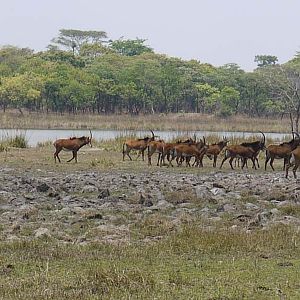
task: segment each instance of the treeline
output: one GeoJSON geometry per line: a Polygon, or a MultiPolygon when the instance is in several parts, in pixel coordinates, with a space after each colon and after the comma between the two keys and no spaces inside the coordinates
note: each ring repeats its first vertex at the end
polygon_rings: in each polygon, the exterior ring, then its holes
{"type": "Polygon", "coordinates": [[[236,63],[217,67],[194,60],[187,61],[155,53],[142,39],[128,40],[121,39],[113,41],[108,40],[106,33],[102,31],[86,31],[61,29],[58,37],[54,38],[46,51],[35,53],[32,49],[4,46],[0,48],[0,105],[4,111],[9,108],[26,109],[31,111],[69,113],[128,113],[133,114],[148,113],[190,112],[213,113],[224,117],[239,113],[255,116],[264,116],[288,113],[298,129],[300,101],[299,95],[300,81],[300,56],[298,52],[288,63],[278,65],[276,56],[266,55],[258,55],[254,58],[259,66],[252,72],[245,72],[236,63]]]}

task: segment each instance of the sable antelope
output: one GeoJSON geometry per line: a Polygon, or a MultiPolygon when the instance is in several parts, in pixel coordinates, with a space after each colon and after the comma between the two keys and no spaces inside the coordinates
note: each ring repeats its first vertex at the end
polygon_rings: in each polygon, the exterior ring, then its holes
{"type": "Polygon", "coordinates": [[[204,156],[207,149],[207,146],[204,137],[204,141],[200,140],[199,142],[195,143],[187,143],[185,144],[183,143],[175,145],[172,151],[172,157],[169,163],[172,165],[172,161],[176,156],[176,161],[178,166],[181,165],[184,159],[186,160],[186,166],[190,166],[190,161],[192,157],[195,157],[195,160],[196,166],[203,166],[202,161],[204,156]]]}
{"type": "Polygon", "coordinates": [[[148,165],[151,165],[151,158],[154,153],[158,153],[157,167],[158,166],[162,164],[162,162],[161,157],[163,152],[163,148],[165,144],[166,143],[162,140],[158,140],[160,141],[153,141],[149,142],[148,147],[148,165]]]}
{"type": "MultiPolygon", "coordinates": [[[[261,151],[265,149],[265,136],[263,132],[259,131],[263,136],[262,139],[263,140],[251,142],[245,142],[240,144],[241,146],[250,147],[255,153],[254,163],[253,167],[253,169],[255,165],[255,161],[257,162],[257,166],[260,167],[259,164],[258,160],[258,156],[260,152],[261,151]]],[[[244,163],[247,164],[247,162],[244,163]]]]}
{"type": "Polygon", "coordinates": [[[229,163],[231,167],[231,169],[234,169],[232,165],[232,161],[236,158],[241,158],[243,163],[242,164],[242,170],[247,160],[247,159],[251,159],[253,163],[255,170],[256,168],[255,164],[254,162],[256,153],[252,148],[239,145],[231,145],[233,146],[228,146],[225,151],[225,156],[221,163],[220,168],[221,169],[224,162],[229,158],[230,158],[229,163]]]}
{"type": "Polygon", "coordinates": [[[141,154],[142,154],[142,158],[144,162],[144,152],[148,145],[151,141],[154,141],[155,137],[153,132],[151,129],[152,137],[147,137],[139,139],[133,140],[128,140],[123,143],[123,162],[125,159],[125,155],[127,155],[131,161],[132,159],[129,153],[130,153],[131,150],[138,150],[139,152],[137,159],[140,155],[141,154]]]}
{"type": "Polygon", "coordinates": [[[217,143],[209,145],[207,151],[206,150],[206,154],[211,160],[213,156],[213,167],[216,167],[217,158],[221,151],[226,147],[228,142],[230,142],[225,138],[227,137],[223,137],[223,140],[217,143]]]}
{"type": "Polygon", "coordinates": [[[66,162],[71,162],[74,158],[76,163],[77,163],[77,153],[82,146],[89,144],[92,148],[92,133],[90,129],[90,137],[83,136],[78,138],[76,137],[72,137],[68,139],[59,139],[55,141],[53,145],[56,149],[55,153],[54,154],[55,164],[56,162],[56,157],[60,163],[61,161],[58,155],[62,150],[68,151],[72,151],[73,155],[73,157],[66,162]]]}
{"type": "Polygon", "coordinates": [[[274,169],[273,165],[274,159],[284,159],[284,164],[283,168],[284,170],[288,162],[290,157],[291,152],[296,149],[297,146],[300,145],[300,137],[298,133],[296,132],[292,132],[293,136],[293,138],[291,141],[282,143],[279,145],[269,145],[266,150],[265,170],[270,159],[270,165],[273,171],[274,171],[274,169]],[[294,135],[294,133],[296,135],[296,139],[294,135]]]}
{"type": "Polygon", "coordinates": [[[176,145],[183,144],[189,144],[194,143],[194,140],[190,138],[182,142],[181,140],[176,141],[178,142],[172,143],[166,143],[163,145],[162,154],[160,158],[160,166],[165,165],[165,158],[166,156],[169,163],[169,165],[173,166],[171,162],[171,153],[176,145]]]}
{"type": "Polygon", "coordinates": [[[294,166],[293,171],[292,169],[295,180],[297,177],[296,172],[298,168],[300,165],[300,147],[298,147],[292,151],[291,154],[291,160],[286,166],[286,178],[288,178],[288,171],[290,167],[294,166]]]}

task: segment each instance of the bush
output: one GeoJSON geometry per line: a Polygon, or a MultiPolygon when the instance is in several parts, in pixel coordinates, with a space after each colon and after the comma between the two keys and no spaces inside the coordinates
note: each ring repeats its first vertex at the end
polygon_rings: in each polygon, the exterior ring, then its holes
{"type": "Polygon", "coordinates": [[[13,136],[7,136],[1,139],[0,146],[0,151],[3,151],[7,149],[7,147],[24,148],[28,148],[28,140],[25,133],[17,133],[13,136]]]}

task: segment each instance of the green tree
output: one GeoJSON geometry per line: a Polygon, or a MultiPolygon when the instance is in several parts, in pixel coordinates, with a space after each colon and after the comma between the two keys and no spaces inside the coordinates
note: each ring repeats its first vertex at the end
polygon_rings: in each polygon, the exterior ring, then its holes
{"type": "Polygon", "coordinates": [[[271,65],[275,65],[278,60],[279,59],[275,56],[269,55],[256,55],[254,61],[255,62],[257,63],[258,67],[263,67],[271,65]]]}
{"type": "Polygon", "coordinates": [[[281,113],[287,114],[290,116],[291,124],[291,130],[297,131],[299,130],[300,110],[300,59],[298,60],[293,60],[283,65],[273,66],[266,67],[261,70],[263,77],[269,87],[269,99],[268,104],[278,109],[279,108],[281,113]]]}
{"type": "Polygon", "coordinates": [[[233,113],[237,115],[240,101],[240,92],[231,87],[225,86],[220,92],[219,96],[221,101],[221,106],[220,110],[219,115],[224,117],[232,115],[233,113]]]}
{"type": "Polygon", "coordinates": [[[9,76],[19,71],[19,69],[24,62],[33,54],[33,50],[32,50],[28,48],[20,48],[13,46],[7,45],[9,46],[4,46],[0,48],[0,77],[5,76],[9,76]]]}
{"type": "Polygon", "coordinates": [[[22,108],[34,109],[39,107],[40,103],[42,90],[43,86],[43,82],[42,78],[32,75],[34,74],[27,73],[5,78],[1,79],[0,92],[0,100],[1,98],[4,112],[8,104],[15,108],[18,108],[21,114],[23,114],[22,108]]]}
{"type": "Polygon", "coordinates": [[[110,48],[122,55],[129,56],[134,56],[139,55],[143,53],[146,53],[153,52],[153,49],[148,46],[144,45],[144,44],[146,40],[137,38],[132,40],[130,39],[125,40],[121,38],[121,39],[113,41],[110,42],[110,48]]]}
{"type": "MultiPolygon", "coordinates": [[[[60,29],[59,32],[59,36],[55,38],[52,39],[52,43],[54,43],[54,47],[57,43],[57,45],[62,46],[68,50],[72,50],[73,54],[75,54],[75,50],[78,54],[79,53],[82,46],[83,45],[89,43],[102,43],[104,38],[105,40],[107,37],[107,33],[103,31],[87,31],[72,29],[60,29]]],[[[52,47],[53,49],[53,45],[50,44],[50,48],[52,47]]]]}
{"type": "Polygon", "coordinates": [[[203,83],[205,84],[196,84],[197,96],[198,103],[197,108],[197,112],[201,111],[202,112],[208,112],[210,113],[216,110],[217,100],[219,99],[220,91],[216,88],[207,83],[203,83]]]}

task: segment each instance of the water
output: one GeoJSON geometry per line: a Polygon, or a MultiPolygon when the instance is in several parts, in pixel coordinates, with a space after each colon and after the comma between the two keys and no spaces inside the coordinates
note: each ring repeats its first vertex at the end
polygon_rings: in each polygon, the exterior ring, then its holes
{"type": "MultiPolygon", "coordinates": [[[[15,136],[17,134],[25,134],[30,147],[35,147],[39,141],[40,142],[54,141],[60,138],[68,138],[74,136],[89,136],[90,134],[88,130],[79,130],[73,129],[69,130],[61,129],[29,129],[25,130],[21,129],[0,129],[0,138],[15,136]]],[[[210,135],[215,135],[220,137],[220,140],[224,135],[229,139],[233,137],[244,138],[252,136],[262,137],[261,133],[243,132],[236,131],[234,132],[228,132],[224,131],[220,132],[206,131],[154,131],[154,134],[160,138],[166,140],[166,141],[174,139],[178,137],[193,137],[194,133],[199,138],[210,135]]],[[[93,130],[92,133],[95,140],[104,140],[113,139],[117,137],[134,135],[140,137],[151,136],[151,131],[133,130],[93,130]]],[[[288,134],[278,133],[265,133],[266,138],[276,139],[279,141],[285,140],[288,134]]],[[[291,134],[289,138],[292,138],[291,134]]]]}

